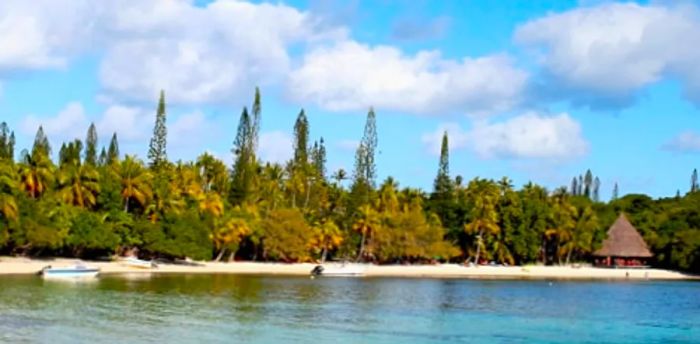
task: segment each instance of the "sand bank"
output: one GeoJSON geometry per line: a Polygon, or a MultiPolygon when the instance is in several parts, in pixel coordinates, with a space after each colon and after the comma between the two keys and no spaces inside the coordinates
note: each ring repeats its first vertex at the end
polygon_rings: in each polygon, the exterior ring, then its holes
{"type": "MultiPolygon", "coordinates": [[[[655,269],[612,269],[588,267],[552,266],[490,266],[468,267],[456,264],[422,265],[368,265],[366,267],[366,277],[402,277],[425,278],[471,278],[494,279],[571,279],[594,280],[626,279],[643,280],[686,280],[699,279],[699,277],[674,271],[655,269]]],[[[132,267],[118,261],[113,262],[83,262],[84,264],[100,268],[102,274],[141,273],[217,273],[307,276],[316,264],[310,263],[285,264],[279,263],[244,262],[224,263],[206,262],[199,266],[160,264],[157,269],[147,270],[132,267]]],[[[47,265],[58,266],[71,265],[82,261],[74,259],[35,259],[8,257],[0,257],[0,274],[35,274],[47,265]]]]}

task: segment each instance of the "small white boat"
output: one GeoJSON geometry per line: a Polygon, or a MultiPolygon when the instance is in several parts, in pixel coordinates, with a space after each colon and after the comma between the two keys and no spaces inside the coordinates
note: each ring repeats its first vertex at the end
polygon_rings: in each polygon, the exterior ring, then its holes
{"type": "Polygon", "coordinates": [[[59,267],[45,266],[39,273],[45,278],[66,278],[70,279],[81,278],[93,278],[97,276],[99,272],[99,268],[88,267],[80,264],[71,266],[59,267]]]}
{"type": "Polygon", "coordinates": [[[359,277],[364,276],[366,268],[364,265],[356,264],[329,264],[327,265],[318,265],[312,269],[311,274],[313,276],[338,277],[359,277]]]}
{"type": "Polygon", "coordinates": [[[122,260],[122,264],[126,265],[127,266],[142,269],[149,269],[156,268],[157,266],[154,262],[150,261],[142,260],[132,256],[131,256],[122,260]]]}

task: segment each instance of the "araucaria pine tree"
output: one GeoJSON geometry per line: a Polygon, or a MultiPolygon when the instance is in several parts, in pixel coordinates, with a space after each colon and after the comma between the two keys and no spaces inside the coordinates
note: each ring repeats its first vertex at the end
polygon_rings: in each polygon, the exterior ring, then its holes
{"type": "Polygon", "coordinates": [[[8,126],[4,121],[0,125],[0,160],[5,159],[13,159],[14,155],[14,151],[15,139],[14,132],[10,131],[8,126]]]}
{"type": "Polygon", "coordinates": [[[434,183],[434,189],[430,197],[431,210],[437,214],[441,221],[444,227],[451,231],[462,231],[455,218],[455,209],[454,184],[450,177],[449,170],[449,144],[447,132],[444,132],[442,139],[439,163],[438,171],[434,183]]]}
{"type": "Polygon", "coordinates": [[[600,179],[597,177],[595,177],[593,184],[593,188],[592,197],[593,201],[598,202],[599,200],[599,199],[600,179]]]}
{"type": "Polygon", "coordinates": [[[583,195],[587,197],[587,198],[591,198],[592,194],[593,184],[593,176],[589,168],[586,173],[584,179],[584,186],[583,195]]]}
{"type": "Polygon", "coordinates": [[[47,137],[44,132],[43,126],[39,126],[35,138],[32,150],[32,156],[35,157],[41,155],[48,157],[50,157],[51,153],[51,147],[47,137]]]}
{"type": "Polygon", "coordinates": [[[613,201],[617,199],[618,199],[619,195],[619,190],[617,182],[616,184],[615,182],[612,194],[612,199],[613,201]]]}
{"type": "Polygon", "coordinates": [[[89,127],[85,142],[85,163],[89,165],[95,166],[97,162],[97,152],[98,138],[96,129],[94,123],[91,123],[90,127],[89,127]]]}
{"type": "Polygon", "coordinates": [[[325,180],[326,176],[326,151],[323,137],[321,137],[319,143],[315,144],[312,153],[312,164],[314,168],[315,172],[321,179],[325,180]]]}
{"type": "Polygon", "coordinates": [[[699,186],[698,183],[698,174],[697,169],[694,169],[692,174],[691,177],[691,186],[690,191],[691,193],[694,192],[698,191],[699,186]]]}
{"type": "Polygon", "coordinates": [[[252,108],[252,118],[249,139],[251,142],[249,143],[252,150],[254,152],[256,151],[258,143],[261,118],[261,97],[260,92],[258,87],[256,87],[253,105],[252,108]]]}
{"type": "Polygon", "coordinates": [[[294,170],[303,170],[308,163],[308,151],[309,129],[309,124],[303,109],[302,108],[295,122],[294,129],[294,170]]]}
{"type": "Polygon", "coordinates": [[[367,116],[363,137],[357,149],[355,159],[354,181],[352,187],[353,193],[358,205],[362,203],[368,203],[370,199],[370,195],[374,189],[376,182],[376,177],[375,154],[377,145],[376,116],[374,111],[371,107],[367,116]]]}
{"type": "Polygon", "coordinates": [[[449,156],[448,137],[447,132],[444,132],[442,139],[439,166],[438,172],[434,182],[434,193],[437,198],[444,198],[452,193],[453,185],[449,175],[449,156]]]}
{"type": "Polygon", "coordinates": [[[106,163],[109,164],[113,163],[119,160],[119,156],[120,154],[118,141],[117,137],[117,133],[115,132],[112,137],[110,143],[109,147],[107,152],[106,163]]]}
{"type": "Polygon", "coordinates": [[[155,125],[153,131],[153,135],[150,142],[148,154],[148,158],[150,162],[150,167],[157,168],[167,161],[167,155],[166,151],[167,139],[166,114],[166,109],[164,91],[161,91],[156,116],[155,125]]]}
{"type": "Polygon", "coordinates": [[[252,126],[250,117],[246,106],[240,116],[237,132],[232,151],[234,155],[234,164],[232,173],[230,199],[232,204],[242,204],[250,194],[254,160],[254,153],[250,145],[252,141],[250,138],[252,134],[252,126]]]}

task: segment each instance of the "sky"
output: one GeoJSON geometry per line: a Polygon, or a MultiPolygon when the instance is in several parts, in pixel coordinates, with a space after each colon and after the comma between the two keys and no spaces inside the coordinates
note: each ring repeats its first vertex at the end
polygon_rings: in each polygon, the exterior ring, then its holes
{"type": "Polygon", "coordinates": [[[302,107],[309,118],[312,140],[324,139],[328,153],[328,171],[352,170],[356,148],[370,106],[376,110],[379,141],[377,161],[379,180],[393,175],[401,185],[430,190],[438,167],[439,144],[444,131],[450,138],[450,173],[467,179],[510,177],[518,187],[532,180],[551,189],[570,184],[571,178],[589,169],[602,180],[601,198],[608,199],[616,182],[621,194],[642,193],[661,198],[688,191],[692,170],[700,164],[700,3],[687,1],[641,2],[575,1],[391,1],[304,1],[52,0],[4,0],[0,2],[0,121],[6,121],[17,135],[18,151],[31,145],[38,126],[42,125],[55,149],[66,140],[84,138],[90,122],[96,124],[101,144],[106,145],[113,132],[118,134],[122,152],[145,158],[154,121],[158,92],[164,89],[168,106],[168,153],[170,160],[190,160],[207,151],[231,164],[230,151],[242,107],[251,105],[256,85],[262,92],[262,124],[258,155],[264,161],[283,162],[292,155],[292,127],[302,107]]]}

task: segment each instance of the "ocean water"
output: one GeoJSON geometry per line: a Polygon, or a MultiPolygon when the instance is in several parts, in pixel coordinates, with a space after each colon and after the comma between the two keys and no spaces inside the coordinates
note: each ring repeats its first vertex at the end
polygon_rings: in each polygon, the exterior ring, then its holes
{"type": "Polygon", "coordinates": [[[366,278],[347,279],[217,275],[164,275],[148,277],[102,277],[92,282],[64,282],[46,281],[34,276],[0,277],[0,343],[10,343],[341,343],[700,343],[700,282],[602,282],[400,279],[366,278]]]}

